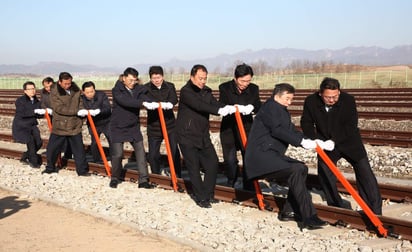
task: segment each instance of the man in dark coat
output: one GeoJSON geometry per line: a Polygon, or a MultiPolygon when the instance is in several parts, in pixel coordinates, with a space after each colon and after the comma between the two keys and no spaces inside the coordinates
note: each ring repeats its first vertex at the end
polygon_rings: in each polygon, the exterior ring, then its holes
{"type": "MultiPolygon", "coordinates": [[[[109,127],[111,112],[111,106],[107,95],[102,91],[95,91],[95,84],[91,81],[83,83],[82,88],[83,94],[82,96],[84,108],[88,110],[93,118],[94,125],[95,125],[98,136],[99,136],[103,133],[109,143],[109,150],[110,148],[110,136],[109,127]]],[[[91,147],[90,147],[94,162],[99,163],[103,162],[97,146],[96,140],[93,134],[89,121],[87,121],[88,130],[91,137],[91,147]]]]}
{"type": "MultiPolygon", "coordinates": [[[[340,158],[344,158],[353,166],[356,176],[356,184],[360,195],[375,214],[382,214],[382,200],[376,178],[373,173],[369,163],[366,151],[362,142],[358,126],[358,115],[355,102],[354,97],[347,93],[340,90],[340,85],[338,80],[331,78],[325,78],[320,85],[320,90],[309,96],[305,99],[303,112],[300,123],[305,135],[312,139],[331,140],[335,143],[335,147],[333,151],[326,152],[332,161],[336,164],[340,158]]],[[[337,189],[336,184],[337,180],[335,176],[329,169],[322,159],[318,157],[318,175],[320,183],[325,194],[328,205],[346,208],[350,208],[341,198],[337,189]]]]}
{"type": "Polygon", "coordinates": [[[144,101],[150,100],[146,97],[147,89],[143,86],[137,84],[138,78],[138,72],[136,69],[129,67],[123,72],[122,81],[118,80],[112,90],[112,95],[113,99],[112,103],[113,107],[110,122],[111,151],[112,176],[109,186],[112,188],[116,188],[121,179],[123,167],[122,163],[124,142],[129,142],[133,147],[137,163],[137,169],[139,173],[139,180],[138,178],[139,188],[149,189],[154,187],[148,182],[149,180],[148,170],[143,141],[143,137],[140,128],[140,108],[144,101]]]}
{"type": "MultiPolygon", "coordinates": [[[[51,77],[45,77],[42,81],[43,88],[42,88],[40,92],[41,108],[45,109],[47,110],[50,117],[52,120],[52,112],[50,100],[51,87],[57,85],[51,77]]],[[[68,159],[71,159],[73,155],[69,145],[66,141],[63,147],[64,157],[63,155],[62,162],[62,168],[66,166],[67,166],[68,159]]]]}
{"type": "Polygon", "coordinates": [[[28,150],[22,154],[21,163],[26,163],[35,168],[39,168],[42,162],[41,157],[36,152],[42,147],[42,141],[38,127],[38,123],[37,118],[41,117],[45,114],[45,110],[41,108],[40,100],[36,96],[35,83],[28,81],[23,84],[24,95],[18,98],[15,103],[16,110],[12,125],[12,132],[13,138],[16,142],[26,144],[28,150]]]}
{"type": "Polygon", "coordinates": [[[41,107],[44,109],[49,108],[51,108],[50,101],[50,96],[51,88],[54,83],[54,82],[53,78],[49,77],[45,77],[42,81],[43,88],[42,89],[40,92],[41,107]]]}
{"type": "Polygon", "coordinates": [[[267,100],[261,107],[256,116],[249,135],[245,156],[246,172],[248,179],[258,179],[265,178],[269,180],[275,180],[278,182],[287,182],[289,189],[286,203],[279,215],[279,220],[288,220],[295,219],[303,222],[303,227],[314,228],[318,228],[327,224],[318,218],[309,193],[306,187],[306,180],[308,169],[304,163],[284,155],[290,143],[292,146],[302,146],[307,149],[312,149],[316,148],[316,144],[314,140],[305,139],[302,133],[296,130],[287,108],[292,102],[295,90],[289,83],[276,84],[272,97],[267,100]]]}
{"type": "Polygon", "coordinates": [[[194,199],[199,207],[206,208],[211,208],[211,203],[215,202],[214,197],[214,192],[216,181],[218,165],[218,158],[215,150],[210,138],[209,127],[209,115],[213,114],[225,116],[236,109],[232,106],[225,106],[217,101],[214,97],[210,88],[206,86],[207,78],[207,70],[205,66],[201,65],[195,65],[192,67],[190,79],[180,92],[180,96],[177,119],[177,131],[178,143],[188,170],[193,189],[194,199]],[[201,174],[202,168],[204,171],[204,179],[202,179],[201,174]]]}
{"type": "Polygon", "coordinates": [[[57,84],[52,86],[50,96],[50,104],[53,111],[53,118],[52,122],[53,126],[52,131],[49,138],[49,142],[47,148],[47,163],[46,168],[42,173],[50,173],[57,172],[55,165],[58,155],[65,143],[69,144],[74,156],[74,160],[76,165],[76,171],[79,176],[88,176],[89,167],[86,159],[82,137],[82,128],[83,122],[79,115],[79,111],[83,109],[83,105],[81,97],[81,89],[73,82],[73,78],[69,72],[61,72],[59,75],[59,80],[57,84]]]}
{"type": "MultiPolygon", "coordinates": [[[[262,104],[259,97],[259,87],[251,81],[254,74],[252,68],[248,65],[242,64],[237,66],[236,66],[233,80],[223,83],[219,85],[219,101],[224,104],[229,105],[238,105],[245,131],[248,134],[250,130],[253,120],[252,112],[256,114],[262,104]]],[[[234,114],[223,117],[220,129],[220,137],[223,153],[223,157],[226,170],[227,182],[227,186],[234,187],[238,176],[238,166],[237,151],[240,150],[244,160],[244,148],[241,141],[236,119],[234,114]]],[[[243,188],[247,190],[254,190],[252,182],[247,180],[243,169],[242,168],[243,188]]]]}
{"type": "MultiPolygon", "coordinates": [[[[174,162],[174,166],[177,177],[181,177],[180,154],[177,144],[175,129],[175,116],[173,112],[173,106],[177,104],[178,100],[174,83],[165,81],[163,78],[164,73],[162,66],[151,66],[149,69],[150,82],[146,83],[145,85],[148,91],[147,95],[153,102],[161,102],[163,110],[164,119],[166,124],[171,151],[174,162]]],[[[160,147],[163,140],[163,135],[159,115],[157,108],[152,110],[147,110],[147,133],[149,150],[148,154],[148,158],[152,173],[161,174],[160,163],[160,147]]]]}

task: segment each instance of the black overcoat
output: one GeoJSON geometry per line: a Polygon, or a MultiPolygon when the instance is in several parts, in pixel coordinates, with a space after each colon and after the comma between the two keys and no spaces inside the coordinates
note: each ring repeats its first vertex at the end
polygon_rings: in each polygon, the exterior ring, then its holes
{"type": "Polygon", "coordinates": [[[136,85],[133,90],[132,95],[130,92],[121,81],[117,81],[112,91],[112,95],[113,99],[112,104],[112,113],[110,121],[111,139],[113,143],[128,142],[138,142],[144,140],[140,129],[140,108],[143,102],[150,99],[146,96],[147,88],[141,85],[136,85]]]}
{"type": "Polygon", "coordinates": [[[261,107],[254,120],[248,139],[245,156],[245,166],[247,179],[263,178],[266,175],[290,167],[290,162],[301,162],[284,155],[290,143],[292,146],[299,146],[303,138],[303,134],[296,129],[295,125],[291,122],[291,118],[289,112],[286,107],[273,100],[273,98],[269,98],[261,107]]]}
{"type": "Polygon", "coordinates": [[[17,142],[26,144],[30,140],[30,136],[33,135],[32,131],[39,131],[38,126],[37,128],[38,123],[37,118],[43,117],[34,113],[34,109],[40,109],[41,105],[40,101],[35,95],[34,97],[33,104],[30,99],[31,98],[26,95],[18,97],[15,103],[16,110],[12,125],[12,133],[13,139],[17,142]]]}
{"type": "Polygon", "coordinates": [[[203,148],[212,145],[210,138],[209,127],[209,115],[213,114],[217,115],[220,107],[223,107],[223,104],[219,103],[213,95],[211,89],[206,86],[202,89],[193,84],[190,79],[185,86],[181,88],[177,119],[177,129],[178,143],[196,147],[197,148],[203,148]]]}
{"type": "MultiPolygon", "coordinates": [[[[85,109],[90,110],[99,109],[101,110],[99,114],[93,117],[93,121],[97,129],[105,127],[110,121],[111,112],[112,112],[111,106],[107,94],[102,91],[97,91],[96,90],[95,95],[92,99],[88,99],[86,96],[82,95],[83,103],[85,109]]],[[[87,120],[88,125],[89,127],[89,123],[87,120]]]]}
{"type": "MultiPolygon", "coordinates": [[[[261,102],[259,96],[259,88],[256,84],[250,83],[248,87],[241,93],[237,90],[236,84],[234,80],[229,81],[219,85],[219,101],[226,105],[232,105],[237,104],[242,105],[246,105],[250,104],[254,106],[253,112],[257,113],[261,105],[261,102]]],[[[222,145],[236,145],[238,151],[242,146],[237,125],[236,119],[234,114],[223,116],[220,129],[220,138],[222,145]]],[[[247,115],[241,115],[242,120],[244,128],[248,135],[253,122],[253,114],[247,115]]]]}
{"type": "MultiPolygon", "coordinates": [[[[176,92],[175,85],[172,83],[164,81],[161,86],[160,89],[151,83],[151,82],[144,84],[148,91],[147,95],[152,101],[159,102],[169,102],[176,106],[178,100],[176,92]]],[[[147,110],[147,135],[150,137],[159,137],[163,136],[160,123],[159,114],[157,109],[153,110],[147,110]]],[[[175,121],[175,116],[172,108],[167,110],[163,110],[163,113],[168,133],[169,134],[174,133],[176,125],[175,121]]]]}
{"type": "Polygon", "coordinates": [[[304,104],[304,108],[300,123],[303,131],[305,135],[312,139],[331,140],[335,142],[335,151],[338,151],[342,154],[349,156],[354,160],[357,161],[363,158],[367,155],[366,151],[362,142],[358,126],[358,114],[354,97],[345,92],[341,91],[340,94],[339,99],[328,112],[326,112],[325,105],[321,97],[318,92],[308,96],[305,100],[304,104]]]}

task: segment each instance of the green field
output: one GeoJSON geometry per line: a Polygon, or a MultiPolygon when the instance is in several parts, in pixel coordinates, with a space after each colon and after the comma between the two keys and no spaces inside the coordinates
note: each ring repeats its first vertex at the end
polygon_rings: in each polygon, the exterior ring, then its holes
{"type": "MultiPolygon", "coordinates": [[[[336,73],[287,75],[269,74],[254,76],[253,81],[262,89],[272,89],[276,83],[287,82],[299,89],[317,89],[321,80],[325,77],[330,77],[337,78],[340,82],[343,88],[371,88],[412,87],[412,70],[407,69],[405,70],[374,71],[342,73],[336,73]]],[[[9,77],[5,76],[0,76],[0,89],[20,89],[25,81],[33,81],[39,87],[41,87],[41,81],[45,76],[38,77],[16,76],[9,77]]],[[[106,75],[98,76],[78,76],[74,75],[74,81],[80,86],[86,81],[93,81],[96,85],[97,89],[111,89],[118,77],[106,75]]],[[[189,78],[189,73],[184,74],[166,74],[165,79],[174,83],[177,89],[181,88],[189,78]]],[[[208,74],[208,86],[215,90],[217,89],[219,84],[233,78],[232,76],[225,76],[214,74],[208,74]]],[[[149,80],[148,75],[141,75],[140,78],[143,84],[149,80]]],[[[57,76],[51,76],[56,80],[57,76]]]]}

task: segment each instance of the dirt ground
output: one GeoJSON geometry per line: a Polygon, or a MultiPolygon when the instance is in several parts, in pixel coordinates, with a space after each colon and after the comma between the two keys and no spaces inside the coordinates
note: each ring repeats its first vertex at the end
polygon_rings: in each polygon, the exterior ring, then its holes
{"type": "Polygon", "coordinates": [[[139,232],[125,225],[111,223],[105,220],[74,211],[49,203],[37,200],[33,200],[15,193],[0,189],[0,251],[74,251],[78,252],[87,251],[166,251],[170,252],[185,251],[197,251],[194,249],[160,237],[152,236],[146,236],[139,232]]]}

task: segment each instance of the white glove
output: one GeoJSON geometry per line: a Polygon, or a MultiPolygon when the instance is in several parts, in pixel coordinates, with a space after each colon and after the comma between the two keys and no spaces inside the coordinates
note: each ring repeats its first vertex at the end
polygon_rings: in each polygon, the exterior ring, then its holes
{"type": "Polygon", "coordinates": [[[171,109],[173,108],[173,104],[170,102],[161,102],[161,107],[166,110],[171,109]]]}
{"type": "Polygon", "coordinates": [[[335,145],[333,141],[331,140],[323,141],[319,139],[316,139],[315,141],[319,146],[321,148],[328,151],[332,151],[334,149],[334,145],[335,145]]]}
{"type": "Polygon", "coordinates": [[[320,147],[321,148],[328,151],[332,151],[334,149],[335,145],[335,143],[331,140],[324,141],[317,139],[315,141],[320,147]]]}
{"type": "Polygon", "coordinates": [[[250,104],[249,104],[245,106],[245,113],[243,114],[247,115],[251,114],[253,112],[254,108],[254,106],[250,104]]]}
{"type": "Polygon", "coordinates": [[[228,114],[232,114],[236,112],[236,107],[233,105],[228,105],[224,106],[227,107],[228,113],[228,114]]]}
{"type": "Polygon", "coordinates": [[[91,116],[95,116],[99,114],[100,114],[101,110],[99,109],[95,109],[93,110],[89,110],[89,111],[91,115],[91,116]]]}
{"type": "Polygon", "coordinates": [[[238,107],[239,113],[243,114],[244,116],[246,112],[246,106],[242,105],[235,105],[238,107]]]}
{"type": "Polygon", "coordinates": [[[86,109],[82,109],[78,111],[77,115],[80,117],[84,117],[88,115],[88,111],[86,109]]]}
{"type": "Polygon", "coordinates": [[[35,109],[34,112],[35,114],[44,115],[45,113],[45,109],[35,109]]]}
{"type": "Polygon", "coordinates": [[[327,140],[326,142],[325,140],[325,144],[324,149],[328,151],[332,151],[335,147],[335,143],[331,140],[327,140]]]}
{"type": "Polygon", "coordinates": [[[52,109],[48,108],[46,108],[48,114],[51,115],[52,115],[53,111],[52,109]]]}
{"type": "Polygon", "coordinates": [[[301,144],[303,148],[308,149],[314,149],[316,148],[316,144],[317,144],[314,140],[306,139],[302,139],[301,144]]]}
{"type": "Polygon", "coordinates": [[[218,113],[220,116],[225,116],[229,114],[229,109],[226,105],[225,107],[219,108],[218,113]]]}
{"type": "Polygon", "coordinates": [[[159,107],[159,104],[156,102],[143,102],[143,106],[147,108],[145,109],[152,110],[153,110],[159,107]]]}

